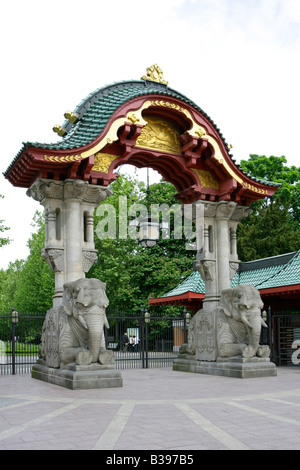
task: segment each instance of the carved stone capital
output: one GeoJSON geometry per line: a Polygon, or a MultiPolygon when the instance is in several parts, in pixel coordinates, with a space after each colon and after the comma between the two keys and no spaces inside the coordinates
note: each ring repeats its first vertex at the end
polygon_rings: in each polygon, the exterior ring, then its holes
{"type": "Polygon", "coordinates": [[[59,248],[44,248],[41,255],[47,262],[53,272],[59,272],[64,271],[64,250],[59,248]]]}
{"type": "Polygon", "coordinates": [[[85,182],[81,180],[66,180],[64,183],[64,199],[81,199],[83,196],[85,192],[85,182]]]}
{"type": "Polygon", "coordinates": [[[216,275],[216,262],[213,260],[209,260],[201,259],[196,261],[196,268],[197,268],[201,276],[204,281],[212,281],[215,279],[216,275]]]}
{"type": "Polygon", "coordinates": [[[45,198],[56,199],[63,199],[63,181],[58,181],[41,179],[37,179],[30,188],[26,191],[27,196],[31,197],[38,202],[42,202],[45,198]]]}
{"type": "Polygon", "coordinates": [[[217,206],[216,217],[222,219],[230,219],[232,215],[236,208],[236,203],[232,201],[228,202],[224,201],[222,201],[217,204],[217,206]]]}
{"type": "Polygon", "coordinates": [[[111,195],[112,191],[109,187],[105,187],[92,185],[84,181],[80,180],[66,180],[64,183],[64,199],[78,199],[84,202],[92,204],[97,205],[111,195]]]}
{"type": "Polygon", "coordinates": [[[97,250],[83,250],[82,255],[82,264],[83,270],[86,274],[89,271],[93,264],[97,261],[98,257],[97,254],[97,250]]]}
{"type": "Polygon", "coordinates": [[[230,280],[232,280],[234,276],[237,271],[239,266],[239,262],[231,262],[229,263],[230,269],[230,280]]]}
{"type": "Polygon", "coordinates": [[[86,181],[80,180],[73,180],[71,179],[63,181],[48,180],[39,178],[33,184],[27,191],[27,195],[37,201],[41,202],[45,199],[56,199],[60,200],[77,199],[81,201],[95,205],[97,205],[112,194],[112,190],[108,187],[92,185],[86,181]]]}
{"type": "Polygon", "coordinates": [[[248,207],[242,206],[237,206],[234,211],[231,218],[233,220],[239,222],[246,218],[250,215],[252,214],[253,210],[248,207]]]}

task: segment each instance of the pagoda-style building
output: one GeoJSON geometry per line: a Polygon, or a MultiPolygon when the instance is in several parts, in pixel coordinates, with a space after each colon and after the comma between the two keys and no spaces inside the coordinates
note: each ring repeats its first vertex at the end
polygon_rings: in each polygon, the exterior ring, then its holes
{"type": "Polygon", "coordinates": [[[271,182],[252,178],[243,171],[232,157],[229,146],[214,121],[197,105],[186,96],[170,87],[163,78],[161,69],[156,64],[147,69],[147,74],[139,80],[123,81],[99,88],[80,102],[73,111],[66,111],[64,123],[53,128],[60,138],[56,143],[25,142],[5,173],[5,177],[14,186],[27,189],[28,195],[41,202],[45,209],[47,226],[45,247],[43,255],[55,273],[55,297],[59,304],[63,283],[83,277],[97,259],[94,247],[93,212],[96,206],[111,194],[109,186],[118,176],[117,169],[120,165],[130,164],[139,168],[148,167],[158,171],[165,180],[173,184],[177,190],[176,199],[183,204],[193,204],[200,207],[203,219],[204,241],[203,249],[197,253],[197,268],[206,284],[206,301],[216,302],[221,289],[228,287],[238,266],[235,234],[238,223],[249,214],[249,206],[251,202],[274,194],[278,186],[271,182]]]}
{"type": "Polygon", "coordinates": [[[162,79],[159,67],[154,66],[148,70],[148,75],[137,81],[124,81],[103,87],[90,94],[71,112],[64,113],[66,120],[59,126],[54,126],[54,130],[61,138],[60,142],[48,144],[29,142],[25,143],[4,174],[7,180],[17,187],[28,188],[39,178],[58,181],[69,179],[85,181],[92,185],[107,186],[119,176],[115,171],[119,166],[125,163],[131,164],[139,168],[148,166],[156,170],[176,187],[178,200],[184,203],[188,203],[199,200],[208,201],[233,201],[238,204],[248,206],[253,201],[274,194],[278,186],[273,183],[252,178],[243,172],[230,153],[230,148],[219,129],[210,117],[198,106],[185,96],[171,88],[162,79]]]}

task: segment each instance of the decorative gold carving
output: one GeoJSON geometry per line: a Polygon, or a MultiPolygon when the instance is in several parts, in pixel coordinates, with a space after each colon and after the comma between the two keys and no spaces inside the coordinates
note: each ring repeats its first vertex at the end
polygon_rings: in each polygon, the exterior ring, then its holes
{"type": "Polygon", "coordinates": [[[141,134],[138,138],[136,144],[137,147],[151,148],[161,150],[178,154],[181,154],[181,146],[179,137],[180,133],[179,129],[175,126],[169,122],[153,116],[146,118],[148,122],[146,126],[142,130],[141,134]]]}
{"type": "Polygon", "coordinates": [[[167,85],[168,85],[168,82],[162,79],[163,77],[163,73],[159,66],[156,64],[154,64],[146,69],[146,71],[147,75],[142,76],[141,79],[146,80],[154,81],[160,83],[167,85]]]}
{"type": "MultiPolygon", "coordinates": [[[[129,121],[132,122],[132,112],[128,112],[126,117],[117,118],[112,124],[110,128],[107,133],[96,146],[86,151],[81,154],[81,158],[83,159],[87,158],[92,155],[97,153],[107,145],[107,143],[111,143],[118,140],[118,136],[117,133],[120,127],[129,121]]],[[[139,124],[144,126],[148,123],[142,118],[142,111],[147,108],[151,105],[151,101],[146,101],[140,108],[134,111],[135,119],[139,119],[139,124]]]]}
{"type": "Polygon", "coordinates": [[[78,120],[79,116],[79,115],[70,111],[66,111],[64,115],[64,117],[72,123],[74,123],[78,120]]]}
{"type": "Polygon", "coordinates": [[[256,187],[250,184],[243,181],[242,182],[243,186],[247,187],[246,188],[251,190],[255,192],[263,195],[267,195],[268,194],[267,189],[259,188],[256,187]]]}
{"type": "Polygon", "coordinates": [[[107,173],[111,164],[118,156],[99,152],[100,153],[95,154],[94,166],[92,168],[93,171],[97,171],[107,173]]]}
{"type": "Polygon", "coordinates": [[[101,140],[97,145],[84,152],[79,156],[52,157],[44,156],[46,160],[58,162],[67,162],[69,157],[70,161],[74,161],[87,158],[90,156],[99,152],[109,143],[117,141],[118,137],[117,133],[120,127],[127,122],[139,122],[139,125],[146,126],[147,122],[143,119],[142,114],[143,111],[151,106],[158,106],[170,108],[183,113],[191,122],[192,126],[187,132],[192,136],[200,137],[203,138],[204,136],[214,149],[214,153],[213,157],[219,164],[224,166],[225,170],[237,181],[242,185],[255,192],[262,194],[268,194],[267,190],[262,188],[257,188],[243,181],[243,179],[237,175],[229,165],[224,158],[217,142],[212,136],[208,135],[203,127],[196,123],[191,114],[186,108],[170,102],[162,100],[146,100],[139,109],[134,110],[134,114],[131,110],[125,117],[117,118],[112,124],[106,135],[101,140]]]}
{"type": "Polygon", "coordinates": [[[44,160],[49,161],[55,163],[65,163],[78,161],[82,158],[81,157],[80,155],[76,155],[58,156],[52,156],[44,155],[44,160]]]}
{"type": "Polygon", "coordinates": [[[206,132],[204,128],[203,127],[199,127],[199,128],[196,132],[195,130],[195,134],[199,136],[201,138],[202,138],[206,136],[206,132]]]}
{"type": "Polygon", "coordinates": [[[127,119],[134,124],[135,124],[141,120],[133,113],[132,113],[127,115],[127,119]]]}
{"type": "Polygon", "coordinates": [[[66,134],[66,130],[60,126],[59,125],[55,125],[53,128],[53,131],[59,135],[60,136],[64,136],[66,134]]]}
{"type": "Polygon", "coordinates": [[[196,169],[194,169],[192,170],[196,173],[200,180],[202,188],[206,188],[214,189],[218,190],[219,188],[219,183],[213,178],[212,174],[208,171],[196,169]]]}

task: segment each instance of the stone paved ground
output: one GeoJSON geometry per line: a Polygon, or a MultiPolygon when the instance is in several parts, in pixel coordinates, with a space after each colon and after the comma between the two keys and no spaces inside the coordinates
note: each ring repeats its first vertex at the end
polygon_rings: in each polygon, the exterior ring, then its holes
{"type": "Polygon", "coordinates": [[[251,379],[238,379],[178,372],[167,369],[134,369],[122,370],[123,388],[77,391],[73,391],[32,379],[29,374],[11,376],[7,375],[0,376],[0,450],[59,450],[108,450],[112,451],[135,450],[185,451],[208,450],[271,450],[300,449],[300,367],[279,368],[277,377],[251,379]]]}

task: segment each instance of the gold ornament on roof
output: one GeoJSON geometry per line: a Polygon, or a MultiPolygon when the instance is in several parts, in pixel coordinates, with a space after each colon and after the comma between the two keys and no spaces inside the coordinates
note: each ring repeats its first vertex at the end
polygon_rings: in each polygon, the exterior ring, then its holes
{"type": "Polygon", "coordinates": [[[138,123],[141,120],[133,113],[127,115],[127,119],[133,123],[134,124],[138,123]]]}
{"type": "Polygon", "coordinates": [[[136,142],[136,146],[140,147],[153,149],[160,150],[177,154],[181,154],[181,150],[180,135],[179,129],[166,120],[152,116],[147,116],[145,119],[148,121],[146,126],[142,130],[141,134],[138,138],[136,142]]]}
{"type": "Polygon", "coordinates": [[[77,113],[74,113],[70,111],[66,111],[64,115],[64,117],[72,123],[74,123],[78,120],[79,116],[77,113]]]}
{"type": "Polygon", "coordinates": [[[107,173],[111,164],[114,160],[118,158],[118,156],[99,152],[95,154],[94,165],[92,168],[93,171],[95,171],[107,173]]]}
{"type": "Polygon", "coordinates": [[[219,188],[219,183],[217,182],[209,171],[197,169],[193,169],[193,170],[197,175],[199,177],[201,184],[202,187],[205,188],[215,189],[218,190],[219,188]]]}
{"type": "Polygon", "coordinates": [[[146,80],[154,81],[160,83],[167,85],[168,85],[168,82],[162,79],[163,77],[163,73],[159,66],[156,64],[151,66],[146,69],[147,75],[142,76],[141,79],[146,80]]]}
{"type": "Polygon", "coordinates": [[[55,125],[53,128],[53,131],[58,134],[58,135],[62,137],[63,136],[66,134],[66,130],[60,126],[59,125],[55,125]]]}

